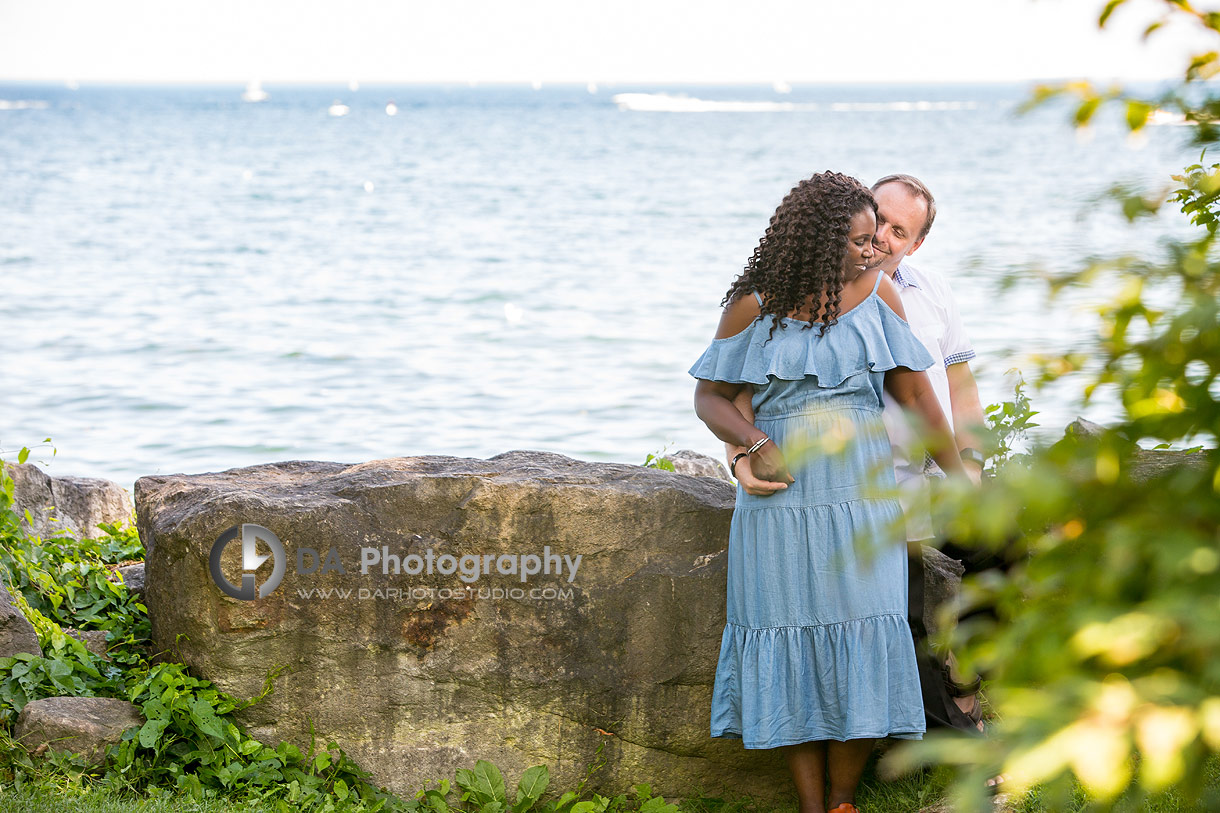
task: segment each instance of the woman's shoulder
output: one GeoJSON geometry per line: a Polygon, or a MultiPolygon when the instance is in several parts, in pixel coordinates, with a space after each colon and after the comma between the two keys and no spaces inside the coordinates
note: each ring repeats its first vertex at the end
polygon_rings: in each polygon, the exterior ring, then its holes
{"type": "Polygon", "coordinates": [[[714,338],[719,339],[731,337],[740,334],[756,321],[761,312],[757,296],[752,292],[742,291],[725,306],[714,338]]]}

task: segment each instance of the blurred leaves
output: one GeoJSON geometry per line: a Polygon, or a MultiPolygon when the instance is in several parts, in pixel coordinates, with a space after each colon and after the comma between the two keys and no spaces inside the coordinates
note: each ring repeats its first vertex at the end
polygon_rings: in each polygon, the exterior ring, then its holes
{"type": "MultiPolygon", "coordinates": [[[[1205,163],[1206,149],[1197,161],[1172,178],[1176,186],[1165,195],[1115,186],[1110,196],[1129,222],[1158,215],[1171,204],[1196,228],[1188,238],[1165,242],[1142,257],[1117,257],[1089,262],[1074,273],[1045,278],[1050,299],[1071,286],[1098,285],[1106,292],[1094,352],[1040,356],[1029,378],[1036,388],[1069,375],[1083,378],[1081,406],[1102,390],[1116,398],[1120,416],[1107,427],[1075,423],[1062,440],[1015,457],[1003,444],[1033,413],[1019,385],[1015,400],[989,409],[989,421],[998,432],[996,477],[981,491],[958,485],[942,490],[935,509],[950,539],[1005,554],[1013,563],[1007,573],[989,572],[963,580],[963,608],[994,607],[994,617],[976,614],[959,625],[953,644],[964,669],[982,669],[995,727],[987,741],[938,731],[887,756],[889,771],[942,761],[958,768],[953,794],[960,810],[990,809],[981,779],[1002,771],[1008,792],[1034,788],[1050,810],[1069,807],[1074,786],[1082,787],[1094,809],[1127,808],[1171,786],[1183,800],[1215,809],[1217,789],[1208,787],[1206,766],[1220,751],[1220,458],[1215,445],[1220,432],[1220,253],[1215,236],[1220,218],[1220,163],[1205,163]]],[[[1159,96],[1144,98],[1082,82],[1038,87],[1025,109],[1065,96],[1074,99],[1071,122],[1085,127],[1108,105],[1121,106],[1128,130],[1174,121],[1196,124],[1192,138],[1202,146],[1217,141],[1220,97],[1201,81],[1220,73],[1220,47],[1185,59],[1181,82],[1159,96]]],[[[1220,13],[1198,11],[1189,3],[1163,0],[1160,16],[1145,27],[1145,37],[1179,17],[1207,30],[1220,46],[1220,13]]],[[[1126,2],[1113,0],[1102,8],[1098,23],[1103,27],[1126,2]]]]}

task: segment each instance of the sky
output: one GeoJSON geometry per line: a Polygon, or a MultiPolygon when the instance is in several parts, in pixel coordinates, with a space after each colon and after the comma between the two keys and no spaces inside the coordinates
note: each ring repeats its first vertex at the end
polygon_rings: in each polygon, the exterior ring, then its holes
{"type": "Polygon", "coordinates": [[[436,82],[440,81],[525,82],[963,82],[1077,78],[1135,80],[1180,76],[1190,49],[1207,42],[1188,26],[1169,26],[1142,43],[1139,34],[1165,4],[1160,0],[1130,0],[1101,32],[1096,23],[1103,0],[669,0],[167,0],[0,0],[0,80],[179,82],[436,82]]]}

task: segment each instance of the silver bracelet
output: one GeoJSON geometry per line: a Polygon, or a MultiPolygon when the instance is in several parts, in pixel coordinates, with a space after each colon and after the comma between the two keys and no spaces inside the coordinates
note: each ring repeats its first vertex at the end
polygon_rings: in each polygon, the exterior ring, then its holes
{"type": "Polygon", "coordinates": [[[756,451],[770,439],[768,436],[763,436],[765,437],[755,443],[747,450],[746,454],[750,455],[756,451]]]}

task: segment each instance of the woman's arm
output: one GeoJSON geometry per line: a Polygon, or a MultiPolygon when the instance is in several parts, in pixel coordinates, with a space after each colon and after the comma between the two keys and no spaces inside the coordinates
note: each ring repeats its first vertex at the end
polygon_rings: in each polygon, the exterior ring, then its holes
{"type": "MultiPolygon", "coordinates": [[[[726,458],[734,475],[746,493],[756,496],[769,496],[777,491],[786,489],[788,483],[795,482],[789,473],[785,481],[779,482],[760,479],[754,475],[750,457],[743,457],[733,468],[732,461],[738,454],[746,452],[747,448],[726,442],[726,458]]],[[[754,423],[754,414],[752,406],[752,389],[744,386],[733,402],[735,407],[748,422],[754,423]]]]}
{"type": "MultiPolygon", "coordinates": [[[[740,447],[742,452],[767,436],[752,423],[752,409],[748,418],[733,402],[738,396],[745,393],[748,401],[749,389],[742,383],[715,381],[701,379],[696,382],[694,405],[696,413],[714,434],[728,445],[740,447]]],[[[745,295],[730,303],[723,313],[715,337],[717,339],[735,336],[748,327],[759,315],[759,307],[753,296],[745,295]]],[[[767,441],[752,455],[753,469],[761,477],[769,477],[777,481],[790,481],[782,454],[773,441],[767,441]]]]}
{"type": "MultiPolygon", "coordinates": [[[[754,415],[752,407],[752,400],[750,389],[743,386],[741,390],[735,398],[733,402],[735,407],[747,421],[754,424],[754,415]]],[[[730,443],[726,443],[726,459],[730,465],[734,457],[738,454],[746,451],[746,447],[738,446],[730,443]]]]}

